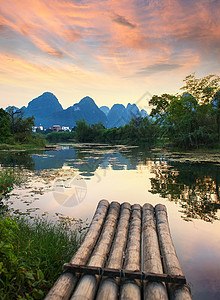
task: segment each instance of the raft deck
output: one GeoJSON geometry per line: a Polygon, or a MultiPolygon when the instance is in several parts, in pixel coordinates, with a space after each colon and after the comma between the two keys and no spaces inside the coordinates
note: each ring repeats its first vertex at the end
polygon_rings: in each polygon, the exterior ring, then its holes
{"type": "Polygon", "coordinates": [[[60,276],[48,294],[45,299],[48,300],[69,299],[73,300],[108,299],[131,299],[166,300],[170,299],[187,300],[192,298],[174,248],[171,237],[168,223],[166,206],[159,204],[154,207],[147,203],[142,207],[138,204],[131,205],[128,203],[119,204],[118,202],[111,202],[110,204],[105,200],[101,200],[98,205],[88,231],[82,244],[69,263],[64,264],[63,269],[64,273],[60,276]]]}

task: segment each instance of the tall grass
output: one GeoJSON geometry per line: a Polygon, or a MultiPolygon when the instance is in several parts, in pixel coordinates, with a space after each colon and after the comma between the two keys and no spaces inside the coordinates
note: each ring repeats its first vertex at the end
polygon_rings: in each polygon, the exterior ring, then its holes
{"type": "Polygon", "coordinates": [[[47,293],[61,272],[63,263],[68,262],[79,246],[85,229],[81,220],[76,220],[68,218],[60,219],[56,222],[49,221],[43,217],[39,218],[30,219],[25,216],[14,217],[7,215],[2,218],[0,222],[0,299],[6,300],[13,299],[42,299],[47,293]]]}
{"type": "Polygon", "coordinates": [[[22,182],[23,178],[23,176],[19,170],[17,169],[16,169],[7,168],[5,169],[0,170],[0,195],[6,192],[12,188],[14,184],[19,184],[22,182]]]}

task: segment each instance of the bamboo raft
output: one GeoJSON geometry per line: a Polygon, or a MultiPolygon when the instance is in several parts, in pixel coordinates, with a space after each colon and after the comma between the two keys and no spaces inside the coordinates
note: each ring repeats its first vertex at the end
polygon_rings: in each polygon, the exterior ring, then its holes
{"type": "Polygon", "coordinates": [[[98,205],[88,231],[82,244],[69,263],[64,264],[63,268],[63,272],[49,292],[45,299],[50,300],[70,299],[75,300],[105,299],[112,300],[118,299],[135,300],[143,299],[148,300],[187,300],[192,298],[174,248],[171,237],[168,223],[166,206],[159,204],[154,207],[147,203],[142,207],[138,204],[131,205],[127,203],[120,204],[116,202],[109,203],[105,200],[101,200],[98,205]]]}

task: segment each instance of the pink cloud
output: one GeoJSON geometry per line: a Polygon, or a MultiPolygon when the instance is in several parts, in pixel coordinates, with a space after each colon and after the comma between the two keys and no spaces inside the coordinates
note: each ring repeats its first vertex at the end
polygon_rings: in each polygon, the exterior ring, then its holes
{"type": "MultiPolygon", "coordinates": [[[[150,70],[159,71],[167,68],[167,72],[172,72],[172,67],[190,70],[190,68],[199,67],[205,56],[207,60],[214,60],[219,58],[220,40],[220,21],[218,14],[220,7],[220,2],[212,1],[202,1],[176,0],[162,1],[156,0],[142,1],[114,0],[74,1],[68,0],[64,1],[48,0],[8,0],[0,3],[1,16],[0,21],[0,36],[9,39],[13,45],[15,39],[20,37],[33,47],[27,46],[23,48],[10,47],[11,54],[24,55],[29,51],[33,51],[34,46],[38,51],[37,55],[44,60],[46,54],[55,60],[59,59],[79,67],[83,70],[88,69],[95,72],[107,72],[119,74],[123,76],[136,76],[136,74],[150,74],[150,70]]],[[[56,63],[51,60],[51,64],[56,63]]]]}

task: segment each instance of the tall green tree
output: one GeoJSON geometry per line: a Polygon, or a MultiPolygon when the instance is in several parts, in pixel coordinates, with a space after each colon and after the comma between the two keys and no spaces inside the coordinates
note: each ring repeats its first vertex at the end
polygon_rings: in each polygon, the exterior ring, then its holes
{"type": "Polygon", "coordinates": [[[213,101],[212,99],[211,104],[214,110],[214,114],[216,119],[217,128],[218,140],[220,143],[220,89],[214,96],[213,101]]]}
{"type": "Polygon", "coordinates": [[[20,110],[16,110],[14,107],[10,107],[9,109],[8,107],[7,113],[9,114],[10,128],[13,138],[13,139],[16,142],[27,143],[32,139],[32,126],[34,126],[34,117],[23,118],[23,115],[21,111],[20,110]]]}
{"type": "Polygon", "coordinates": [[[162,94],[161,96],[155,95],[153,96],[149,102],[149,105],[153,107],[150,115],[155,119],[157,123],[161,124],[166,120],[167,114],[167,110],[171,102],[177,98],[176,96],[168,94],[162,94]]]}
{"type": "Polygon", "coordinates": [[[11,136],[12,136],[10,126],[10,116],[4,109],[0,108],[0,142],[2,143],[6,143],[11,136]]]}
{"type": "Polygon", "coordinates": [[[76,126],[74,130],[75,130],[76,137],[79,142],[90,142],[92,131],[90,127],[86,122],[84,119],[83,120],[79,120],[76,122],[76,126]]]}
{"type": "Polygon", "coordinates": [[[199,104],[206,104],[210,103],[213,99],[214,96],[219,89],[220,76],[214,75],[209,75],[201,78],[197,78],[195,77],[195,73],[189,75],[183,80],[185,84],[181,89],[184,93],[188,93],[192,95],[196,99],[199,104]]]}
{"type": "Polygon", "coordinates": [[[168,137],[170,142],[179,147],[190,148],[198,148],[202,146],[208,146],[213,144],[217,139],[217,135],[220,136],[220,122],[219,105],[220,107],[219,95],[215,92],[219,90],[219,86],[220,76],[212,75],[197,79],[194,74],[185,77],[187,78],[184,80],[185,84],[181,89],[185,92],[182,94],[175,95],[164,94],[161,96],[153,96],[149,103],[149,104],[154,106],[150,115],[155,119],[155,123],[160,125],[160,136],[164,136],[168,137]],[[216,101],[213,102],[214,97],[216,97],[216,101]],[[212,117],[216,115],[216,119],[212,117]]]}

